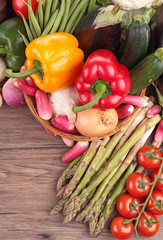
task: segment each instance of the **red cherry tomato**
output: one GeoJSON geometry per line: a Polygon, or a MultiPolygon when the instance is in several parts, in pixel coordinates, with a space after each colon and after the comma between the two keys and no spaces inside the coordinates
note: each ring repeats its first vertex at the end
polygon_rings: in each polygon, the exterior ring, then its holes
{"type": "MultiPolygon", "coordinates": [[[[28,8],[27,3],[28,5],[28,0],[12,0],[12,5],[14,10],[17,15],[21,17],[22,15],[18,12],[21,12],[26,19],[28,19],[28,8]],[[26,2],[27,4],[24,3],[26,2]]],[[[31,0],[32,8],[34,12],[35,13],[38,6],[38,0],[31,0]]]]}
{"type": "MultiPolygon", "coordinates": [[[[161,180],[161,182],[158,178],[158,182],[157,180],[155,187],[157,190],[163,191],[163,180],[161,180]]],[[[151,175],[151,181],[153,182],[155,179],[158,173],[159,169],[160,168],[158,168],[154,170],[151,175]]],[[[163,168],[160,175],[160,177],[163,179],[163,168]]]]}
{"type": "Polygon", "coordinates": [[[153,199],[151,199],[151,197],[147,203],[146,208],[149,212],[150,212],[156,215],[162,215],[163,213],[163,192],[155,190],[152,193],[152,197],[153,199]],[[154,198],[157,202],[158,201],[160,202],[157,204],[161,204],[159,209],[159,207],[152,208],[155,206],[156,206],[156,202],[154,202],[154,199],[153,201],[154,198]]]}
{"type": "MultiPolygon", "coordinates": [[[[155,169],[160,166],[161,162],[161,159],[158,159],[158,160],[152,157],[148,158],[148,156],[142,154],[145,153],[149,153],[150,149],[151,146],[151,151],[153,152],[157,150],[159,150],[156,146],[152,145],[147,145],[143,147],[138,151],[137,158],[137,159],[140,165],[142,165],[144,168],[152,170],[153,169],[155,169]]],[[[163,155],[161,151],[158,151],[158,152],[153,155],[157,157],[162,159],[163,155]]]]}
{"type": "Polygon", "coordinates": [[[115,238],[120,239],[127,239],[131,237],[134,231],[134,225],[132,221],[130,222],[126,225],[122,222],[126,219],[125,218],[121,216],[117,216],[119,217],[116,217],[112,220],[110,228],[112,234],[115,238]]]}
{"type": "Polygon", "coordinates": [[[142,213],[139,219],[138,226],[137,224],[137,229],[139,233],[146,237],[150,237],[154,235],[158,232],[159,228],[159,223],[157,218],[156,217],[156,216],[149,212],[146,212],[147,215],[150,220],[151,218],[153,222],[158,222],[151,225],[153,226],[146,225],[148,224],[144,222],[147,222],[147,219],[144,213],[142,213]]]}
{"type": "Polygon", "coordinates": [[[131,174],[127,180],[126,184],[127,190],[133,197],[144,197],[150,192],[151,186],[152,185],[146,185],[144,186],[145,190],[145,192],[143,188],[140,188],[140,180],[141,182],[144,177],[144,182],[147,183],[151,183],[151,181],[149,177],[148,176],[141,173],[140,173],[134,172],[136,173],[131,174]]]}
{"type": "Polygon", "coordinates": [[[131,212],[131,205],[134,201],[135,204],[141,204],[141,201],[137,198],[134,197],[127,193],[125,194],[124,194],[118,199],[117,204],[117,210],[121,216],[122,216],[129,219],[132,218],[137,217],[141,209],[141,206],[136,206],[137,211],[133,209],[132,210],[131,212]]]}

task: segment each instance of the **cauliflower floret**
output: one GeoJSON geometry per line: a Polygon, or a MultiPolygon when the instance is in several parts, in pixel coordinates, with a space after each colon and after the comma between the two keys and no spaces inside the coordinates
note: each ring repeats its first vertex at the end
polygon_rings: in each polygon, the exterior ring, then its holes
{"type": "Polygon", "coordinates": [[[148,4],[147,7],[149,8],[153,6],[161,6],[162,3],[163,5],[163,0],[153,0],[152,3],[148,4]]]}
{"type": "MultiPolygon", "coordinates": [[[[138,9],[146,6],[152,4],[152,2],[157,2],[153,0],[112,0],[113,3],[118,5],[119,6],[123,9],[125,10],[138,9]]],[[[163,0],[159,0],[162,1],[163,1],[163,0]]]]}

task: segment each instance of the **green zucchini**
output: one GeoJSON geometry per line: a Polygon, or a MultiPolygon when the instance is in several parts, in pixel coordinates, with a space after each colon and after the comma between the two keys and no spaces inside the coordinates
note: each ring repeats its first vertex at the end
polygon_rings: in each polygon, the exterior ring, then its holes
{"type": "Polygon", "coordinates": [[[122,64],[126,66],[129,70],[131,69],[139,62],[145,57],[147,52],[150,40],[150,27],[143,16],[144,15],[137,15],[134,19],[132,23],[130,24],[127,35],[124,41],[121,49],[118,55],[118,61],[122,64]]]}
{"type": "Polygon", "coordinates": [[[143,89],[147,87],[159,77],[163,72],[163,48],[158,48],[155,52],[151,54],[146,57],[141,61],[130,71],[131,85],[131,89],[129,94],[134,95],[138,95],[143,89]]]}

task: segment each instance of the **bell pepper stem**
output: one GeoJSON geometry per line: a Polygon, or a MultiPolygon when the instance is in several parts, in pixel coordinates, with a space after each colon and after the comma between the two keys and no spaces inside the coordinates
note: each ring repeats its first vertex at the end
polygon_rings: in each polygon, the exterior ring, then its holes
{"type": "Polygon", "coordinates": [[[6,77],[15,78],[19,78],[26,77],[32,74],[40,72],[39,71],[39,69],[37,68],[32,68],[23,72],[17,72],[19,73],[13,72],[11,69],[7,69],[4,73],[4,74],[6,77]]]}
{"type": "Polygon", "coordinates": [[[94,98],[88,103],[82,106],[77,106],[73,107],[73,110],[75,113],[83,111],[88,109],[94,106],[102,96],[105,92],[107,88],[105,84],[101,83],[100,83],[96,85],[96,93],[94,98]]]}

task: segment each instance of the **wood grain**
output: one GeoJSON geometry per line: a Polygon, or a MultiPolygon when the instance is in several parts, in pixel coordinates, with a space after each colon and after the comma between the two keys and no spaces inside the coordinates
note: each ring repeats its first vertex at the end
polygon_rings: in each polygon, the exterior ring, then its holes
{"type": "MultiPolygon", "coordinates": [[[[56,203],[56,182],[66,165],[61,162],[61,155],[69,149],[62,143],[61,137],[53,137],[48,135],[43,128],[32,116],[27,107],[19,109],[12,108],[4,104],[0,111],[0,240],[39,240],[43,239],[54,240],[76,240],[80,239],[87,240],[91,240],[89,233],[87,224],[79,224],[74,222],[63,226],[63,217],[61,213],[55,216],[50,216],[49,212],[56,203]]],[[[114,240],[109,231],[109,223],[108,221],[103,232],[98,238],[100,240],[107,239],[114,240]]],[[[163,217],[159,215],[160,225],[160,230],[151,240],[161,240],[163,233],[163,217]]],[[[138,239],[135,235],[130,240],[136,240],[136,239],[144,240],[147,239],[141,236],[138,239]]],[[[115,210],[110,220],[117,214],[115,210]]]]}

